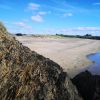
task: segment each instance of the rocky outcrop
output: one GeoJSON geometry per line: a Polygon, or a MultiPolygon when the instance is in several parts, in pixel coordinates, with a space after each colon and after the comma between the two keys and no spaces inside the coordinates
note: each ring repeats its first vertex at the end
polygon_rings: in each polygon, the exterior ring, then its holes
{"type": "Polygon", "coordinates": [[[76,86],[79,92],[82,96],[84,99],[85,100],[100,100],[100,76],[98,75],[93,75],[88,71],[84,71],[86,72],[83,72],[79,74],[72,79],[72,81],[76,86]]]}
{"type": "Polygon", "coordinates": [[[24,46],[16,40],[11,36],[8,33],[5,27],[0,23],[0,100],[82,100],[79,96],[77,91],[76,89],[71,82],[66,72],[64,72],[62,68],[57,64],[49,59],[42,56],[33,51],[32,51],[28,48],[24,46]]]}

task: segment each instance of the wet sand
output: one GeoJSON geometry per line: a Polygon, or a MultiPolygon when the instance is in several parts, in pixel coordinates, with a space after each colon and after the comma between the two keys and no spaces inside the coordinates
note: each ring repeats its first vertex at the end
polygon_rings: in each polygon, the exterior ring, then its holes
{"type": "Polygon", "coordinates": [[[15,37],[18,38],[16,39],[23,43],[23,45],[28,46],[30,49],[35,51],[40,54],[48,58],[49,58],[57,63],[66,71],[67,71],[68,75],[71,77],[72,77],[79,73],[79,71],[83,69],[87,66],[92,63],[86,56],[89,54],[93,53],[100,52],[100,41],[98,40],[83,39],[73,38],[43,38],[24,36],[15,37]]]}

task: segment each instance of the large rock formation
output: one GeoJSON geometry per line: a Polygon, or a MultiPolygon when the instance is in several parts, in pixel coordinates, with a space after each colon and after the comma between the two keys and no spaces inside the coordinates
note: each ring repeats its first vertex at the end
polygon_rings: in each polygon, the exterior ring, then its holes
{"type": "Polygon", "coordinates": [[[82,96],[84,99],[85,100],[100,100],[100,76],[98,75],[93,75],[88,71],[84,71],[86,72],[82,72],[73,78],[72,81],[76,86],[79,92],[82,96]]]}
{"type": "Polygon", "coordinates": [[[8,33],[5,27],[0,23],[0,100],[82,100],[79,96],[77,91],[76,89],[71,82],[67,75],[59,65],[49,59],[42,56],[33,51],[32,51],[28,48],[24,46],[16,40],[9,34],[8,33]]]}

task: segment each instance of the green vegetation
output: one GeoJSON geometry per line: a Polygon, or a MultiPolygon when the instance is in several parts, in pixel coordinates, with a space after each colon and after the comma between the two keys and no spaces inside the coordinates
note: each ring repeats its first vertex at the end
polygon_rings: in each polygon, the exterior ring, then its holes
{"type": "Polygon", "coordinates": [[[14,35],[19,36],[25,36],[27,34],[17,33],[14,35]]]}
{"type": "Polygon", "coordinates": [[[59,34],[55,34],[58,36],[65,37],[76,38],[89,39],[100,40],[100,36],[92,36],[91,34],[87,34],[83,36],[79,35],[67,35],[59,34]]]}

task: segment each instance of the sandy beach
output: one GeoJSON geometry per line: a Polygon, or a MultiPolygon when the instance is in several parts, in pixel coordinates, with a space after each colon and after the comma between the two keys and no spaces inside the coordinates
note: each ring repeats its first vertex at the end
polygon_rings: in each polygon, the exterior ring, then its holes
{"type": "Polygon", "coordinates": [[[20,36],[16,37],[17,39],[18,40],[24,45],[28,47],[32,50],[35,51],[40,54],[48,58],[49,58],[57,63],[66,71],[67,71],[68,75],[71,77],[72,77],[79,73],[79,71],[83,70],[87,66],[93,62],[91,62],[89,61],[86,56],[89,54],[93,53],[100,52],[100,41],[98,40],[83,39],[73,38],[42,38],[26,36],[20,36]]]}

